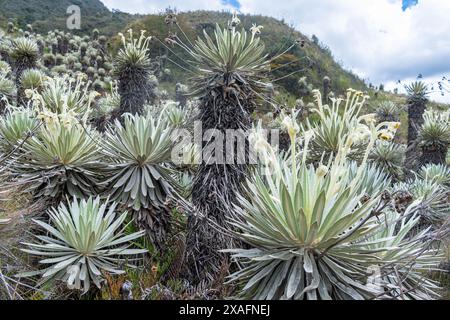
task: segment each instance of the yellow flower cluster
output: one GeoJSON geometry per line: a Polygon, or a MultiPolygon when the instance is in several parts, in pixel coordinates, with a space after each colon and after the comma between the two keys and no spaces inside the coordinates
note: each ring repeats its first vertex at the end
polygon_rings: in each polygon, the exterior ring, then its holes
{"type": "Polygon", "coordinates": [[[65,128],[69,128],[73,125],[75,125],[78,123],[77,114],[73,111],[71,110],[67,112],[60,114],[59,115],[50,111],[46,109],[45,109],[39,113],[37,117],[40,120],[44,122],[47,128],[51,128],[60,125],[64,126],[65,128]]]}
{"type": "Polygon", "coordinates": [[[288,133],[291,139],[295,139],[295,136],[299,133],[300,129],[299,125],[297,123],[295,118],[295,114],[290,115],[292,116],[284,116],[284,118],[282,122],[282,127],[287,130],[288,133]]]}

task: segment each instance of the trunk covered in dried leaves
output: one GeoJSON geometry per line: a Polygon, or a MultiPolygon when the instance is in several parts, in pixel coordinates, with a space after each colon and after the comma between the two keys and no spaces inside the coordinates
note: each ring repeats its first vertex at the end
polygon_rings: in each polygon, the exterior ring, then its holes
{"type": "MultiPolygon", "coordinates": [[[[197,284],[204,281],[212,284],[223,271],[223,266],[229,264],[227,255],[218,251],[233,247],[234,240],[222,230],[228,228],[228,221],[232,218],[233,204],[237,194],[241,189],[241,184],[246,176],[247,164],[224,164],[208,163],[209,159],[203,159],[194,182],[193,191],[193,203],[196,211],[190,217],[188,223],[187,246],[186,260],[187,264],[187,276],[190,281],[197,284]]],[[[251,114],[255,107],[254,94],[242,84],[226,78],[224,84],[210,89],[201,101],[200,110],[200,118],[203,134],[210,129],[215,129],[223,134],[223,158],[227,159],[225,150],[227,143],[225,133],[227,129],[231,129],[247,131],[251,125],[251,114]]],[[[204,150],[214,144],[214,137],[211,140],[203,143],[204,150]]],[[[233,141],[235,147],[234,160],[237,159],[238,149],[233,141]]],[[[246,140],[245,153],[247,156],[248,144],[246,140]]]]}
{"type": "Polygon", "coordinates": [[[118,92],[121,96],[119,109],[114,112],[113,118],[118,119],[125,113],[137,114],[142,115],[144,106],[149,100],[150,96],[147,90],[148,85],[149,71],[143,68],[130,68],[125,70],[119,75],[118,92]]]}
{"type": "Polygon", "coordinates": [[[408,169],[413,171],[418,155],[417,157],[418,152],[417,145],[418,132],[420,128],[424,122],[423,115],[426,109],[426,100],[422,99],[414,99],[414,96],[409,103],[408,108],[408,147],[406,153],[406,171],[405,173],[408,177],[409,175],[408,169]]]}
{"type": "Polygon", "coordinates": [[[446,164],[446,159],[448,147],[438,146],[434,146],[422,147],[422,152],[421,156],[419,160],[420,165],[423,166],[429,164],[446,164]]]}

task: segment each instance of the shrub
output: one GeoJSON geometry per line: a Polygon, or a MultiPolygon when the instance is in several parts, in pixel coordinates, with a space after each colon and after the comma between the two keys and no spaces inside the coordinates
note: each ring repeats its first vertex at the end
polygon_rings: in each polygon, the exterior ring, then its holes
{"type": "MultiPolygon", "coordinates": [[[[331,98],[332,106],[323,105],[321,95],[318,90],[314,90],[313,92],[317,106],[313,111],[319,115],[319,122],[313,123],[308,119],[307,126],[314,134],[309,155],[310,161],[317,162],[323,158],[328,159],[338,153],[341,142],[351,135],[354,142],[349,157],[354,160],[360,161],[367,143],[367,132],[363,131],[366,127],[358,125],[358,120],[361,109],[364,105],[367,97],[363,96],[362,92],[348,91],[343,112],[340,112],[343,100],[331,98]]],[[[366,119],[373,120],[374,115],[368,115],[366,119]]]]}
{"type": "Polygon", "coordinates": [[[36,243],[23,243],[29,249],[21,249],[26,253],[44,258],[39,263],[48,266],[39,271],[18,275],[23,276],[42,275],[41,284],[49,282],[64,281],[70,289],[82,290],[84,294],[89,291],[92,283],[100,289],[104,280],[103,273],[118,274],[126,273],[122,268],[126,266],[133,267],[128,263],[134,259],[124,258],[128,256],[134,257],[147,251],[140,249],[130,249],[132,241],[142,236],[144,232],[137,232],[125,236],[123,224],[127,216],[127,211],[116,216],[116,204],[112,202],[107,209],[107,202],[102,202],[99,197],[95,199],[81,200],[73,199],[68,206],[60,204],[58,208],[49,209],[50,223],[34,220],[41,228],[47,232],[49,236],[35,235],[40,242],[36,243]]]}
{"type": "Polygon", "coordinates": [[[160,119],[155,119],[151,116],[142,116],[125,114],[123,126],[117,119],[114,126],[110,126],[105,133],[105,147],[102,151],[108,164],[107,177],[106,181],[109,195],[111,195],[111,199],[131,208],[138,213],[136,218],[139,224],[145,229],[155,245],[160,245],[164,243],[169,224],[171,214],[166,205],[167,198],[174,194],[173,183],[170,169],[166,166],[170,163],[172,142],[171,137],[171,129],[160,119]]]}
{"type": "Polygon", "coordinates": [[[405,147],[401,145],[396,144],[392,142],[384,141],[380,141],[376,143],[375,147],[371,153],[369,159],[384,172],[393,178],[397,180],[401,179],[403,175],[403,169],[405,153],[405,147]]]}
{"type": "Polygon", "coordinates": [[[23,72],[21,78],[21,87],[26,90],[27,89],[39,89],[43,86],[45,79],[45,75],[38,69],[28,69],[23,72]]]}
{"type": "MultiPolygon", "coordinates": [[[[435,264],[438,259],[428,261],[424,258],[423,264],[409,264],[415,274],[409,273],[403,262],[406,258],[431,257],[435,251],[428,248],[429,243],[420,241],[413,242],[403,241],[404,231],[390,230],[392,236],[397,236],[397,242],[388,237],[381,237],[375,242],[376,250],[371,247],[374,243],[367,239],[381,232],[386,226],[378,221],[387,213],[383,188],[387,186],[385,178],[376,190],[369,190],[366,181],[370,170],[366,160],[378,136],[391,135],[395,132],[385,132],[397,127],[387,123],[376,126],[372,120],[368,124],[368,146],[354,175],[348,157],[353,141],[352,136],[347,134],[338,144],[337,153],[327,164],[321,163],[316,167],[306,163],[312,137],[310,133],[304,136],[302,155],[297,153],[295,116],[285,121],[292,143],[290,158],[275,159],[273,151],[267,144],[261,143],[261,149],[266,155],[270,165],[265,171],[258,170],[247,182],[245,193],[238,197],[239,203],[236,207],[236,215],[229,223],[238,229],[236,236],[247,244],[249,248],[228,250],[243,267],[230,277],[230,282],[238,281],[242,286],[238,296],[253,299],[294,299],[298,300],[335,299],[372,299],[380,297],[398,298],[397,293],[402,287],[402,283],[389,276],[376,287],[367,285],[369,269],[373,267],[380,269],[383,276],[396,266],[408,275],[408,286],[412,286],[411,296],[422,298],[426,288],[415,288],[421,283],[418,276],[421,269],[435,264]]],[[[415,205],[408,211],[418,213],[415,205]]],[[[360,118],[354,125],[363,125],[360,118]]]]}
{"type": "Polygon", "coordinates": [[[5,152],[10,152],[19,142],[24,140],[27,136],[29,134],[38,129],[39,121],[35,118],[35,114],[30,109],[24,108],[10,108],[6,114],[0,118],[0,141],[1,151],[5,152]]]}
{"type": "Polygon", "coordinates": [[[44,196],[56,200],[62,199],[64,195],[83,197],[96,194],[101,184],[101,174],[102,166],[99,160],[101,156],[98,150],[98,134],[81,124],[69,114],[58,115],[49,113],[45,113],[40,116],[45,123],[39,132],[25,142],[21,148],[22,153],[10,158],[11,172],[19,184],[28,186],[36,198],[44,196]]]}

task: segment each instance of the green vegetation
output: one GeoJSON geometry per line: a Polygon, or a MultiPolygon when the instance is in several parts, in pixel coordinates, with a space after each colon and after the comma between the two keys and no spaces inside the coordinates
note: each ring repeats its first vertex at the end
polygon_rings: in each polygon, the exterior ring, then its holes
{"type": "MultiPolygon", "coordinates": [[[[362,81],[342,69],[314,36],[310,41],[278,20],[264,17],[230,15],[214,12],[194,12],[168,15],[151,15],[130,23],[133,29],[113,39],[111,48],[101,26],[84,35],[55,30],[39,35],[34,24],[21,31],[11,22],[0,41],[0,299],[213,299],[234,298],[316,300],[411,300],[439,299],[447,294],[441,287],[449,281],[439,267],[447,263],[450,208],[449,167],[444,158],[449,154],[449,107],[428,102],[424,84],[411,84],[408,97],[367,88],[362,81]]],[[[97,1],[83,1],[83,5],[100,5],[97,1]]]]}
{"type": "MultiPolygon", "coordinates": [[[[321,88],[323,79],[326,75],[332,79],[330,89],[336,94],[343,94],[347,88],[351,87],[362,91],[366,86],[363,81],[356,76],[345,70],[335,61],[329,49],[319,43],[309,39],[285,23],[275,19],[263,16],[247,15],[237,15],[241,22],[240,26],[246,30],[250,30],[254,24],[263,26],[260,37],[266,48],[265,52],[271,57],[275,57],[297,40],[299,45],[284,54],[278,59],[272,62],[272,69],[276,69],[285,64],[288,65],[273,72],[273,79],[284,78],[274,84],[293,95],[297,95],[299,90],[297,83],[300,76],[304,76],[314,88],[321,88]]],[[[203,36],[203,30],[210,34],[215,30],[216,24],[226,25],[230,14],[207,11],[194,11],[177,15],[177,22],[188,38],[193,39],[203,36]]],[[[162,40],[168,37],[165,15],[150,15],[131,23],[127,26],[137,30],[147,30],[148,34],[162,40]]],[[[151,54],[154,56],[165,55],[172,57],[169,50],[171,50],[181,57],[175,61],[182,60],[187,57],[183,51],[171,47],[167,48],[155,40],[152,46],[151,54]]],[[[163,68],[169,67],[172,71],[172,77],[176,78],[178,82],[185,82],[189,74],[173,65],[169,60],[163,68]]],[[[174,32],[178,30],[175,26],[171,26],[174,32]]]]}
{"type": "Polygon", "coordinates": [[[46,257],[39,263],[50,266],[38,272],[18,275],[23,277],[41,274],[43,283],[56,279],[60,279],[66,282],[69,289],[77,289],[87,293],[93,283],[100,289],[103,281],[102,271],[107,271],[112,274],[120,274],[126,272],[116,268],[119,262],[126,262],[125,256],[143,254],[147,250],[137,249],[129,249],[129,242],[143,236],[143,231],[124,236],[122,225],[127,216],[127,211],[116,217],[115,202],[107,208],[107,204],[101,203],[99,198],[78,201],[75,197],[67,208],[63,203],[56,209],[51,209],[49,213],[52,225],[36,220],[34,222],[47,231],[50,236],[36,236],[42,243],[23,243],[30,248],[22,250],[28,254],[46,257]]]}
{"type": "Polygon", "coordinates": [[[56,1],[50,0],[36,0],[32,1],[22,0],[0,0],[0,20],[4,25],[0,27],[7,28],[6,23],[11,20],[17,28],[26,29],[27,25],[32,24],[34,32],[44,33],[56,29],[62,30],[66,28],[66,22],[68,17],[67,10],[69,6],[76,5],[80,7],[82,18],[82,28],[79,33],[91,32],[92,29],[96,28],[103,34],[112,35],[118,32],[129,22],[139,17],[120,12],[112,12],[104,6],[102,2],[98,0],[60,0],[56,1]]]}

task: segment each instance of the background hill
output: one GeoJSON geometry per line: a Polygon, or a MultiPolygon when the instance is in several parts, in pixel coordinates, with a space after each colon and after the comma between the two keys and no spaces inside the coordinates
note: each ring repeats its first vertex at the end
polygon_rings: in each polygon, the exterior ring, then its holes
{"type": "MultiPolygon", "coordinates": [[[[264,26],[261,37],[265,44],[269,56],[274,56],[280,53],[298,39],[306,41],[304,47],[297,46],[286,54],[273,65],[273,70],[284,64],[289,64],[273,73],[275,79],[287,77],[276,83],[290,93],[297,94],[299,89],[298,82],[299,78],[306,77],[306,81],[314,88],[322,88],[323,78],[327,75],[331,80],[331,89],[337,93],[341,93],[350,87],[363,90],[368,88],[363,80],[340,66],[334,59],[330,50],[319,42],[317,38],[310,39],[283,22],[273,18],[257,15],[240,15],[242,26],[249,31],[253,23],[264,26]],[[297,72],[291,76],[285,77],[293,72],[297,72]]],[[[204,29],[209,33],[213,32],[216,24],[224,26],[231,17],[230,13],[207,11],[196,11],[192,12],[180,13],[177,16],[178,23],[190,39],[196,39],[197,36],[201,36],[204,29]]],[[[132,22],[126,27],[137,30],[144,29],[148,31],[150,35],[163,39],[167,36],[170,29],[164,22],[165,15],[148,15],[132,22]]],[[[158,55],[166,53],[166,49],[155,42],[151,54],[158,55]]],[[[177,79],[183,79],[186,75],[178,68],[172,68],[177,79]]],[[[174,26],[173,32],[177,31],[181,34],[174,26]]]]}
{"type": "MultiPolygon", "coordinates": [[[[284,96],[292,102],[299,96],[304,94],[298,84],[300,78],[305,77],[306,85],[312,88],[323,88],[323,78],[327,75],[331,80],[331,90],[337,94],[344,93],[347,88],[351,87],[357,89],[370,91],[376,105],[377,100],[392,99],[400,105],[405,104],[405,97],[384,92],[377,94],[375,90],[356,75],[342,67],[334,58],[330,49],[315,36],[310,39],[284,22],[273,18],[257,15],[239,15],[243,27],[249,30],[253,23],[264,26],[261,37],[265,44],[269,55],[273,56],[292,43],[297,39],[306,40],[303,47],[298,46],[282,57],[272,68],[288,63],[288,66],[275,71],[273,75],[274,79],[284,78],[276,83],[279,90],[288,93],[284,96]]],[[[74,4],[80,6],[82,15],[82,29],[74,33],[85,34],[90,34],[94,28],[98,28],[101,33],[111,37],[112,51],[117,50],[118,44],[117,33],[131,27],[137,30],[146,29],[148,33],[161,39],[166,37],[170,29],[164,22],[165,14],[143,15],[133,15],[108,9],[100,0],[0,0],[0,27],[6,28],[8,21],[12,21],[18,28],[24,28],[28,24],[32,24],[35,31],[42,34],[54,29],[66,30],[67,7],[74,4]]],[[[228,12],[200,11],[178,13],[178,22],[190,39],[194,39],[202,34],[202,30],[212,31],[217,23],[225,25],[231,16],[228,12]]],[[[165,66],[171,70],[171,76],[161,83],[172,95],[174,90],[173,82],[186,82],[186,73],[170,63],[165,66]]],[[[167,53],[166,49],[154,41],[151,54],[155,56],[167,53]]]]}
{"type": "Polygon", "coordinates": [[[81,10],[82,20],[80,33],[90,32],[95,27],[105,34],[112,35],[118,32],[128,23],[132,20],[140,17],[137,15],[131,15],[117,11],[111,12],[100,0],[0,0],[0,25],[5,27],[8,21],[14,21],[18,27],[23,28],[28,24],[32,24],[34,28],[37,32],[46,32],[53,29],[65,29],[67,16],[66,10],[71,5],[78,5],[81,10]]]}
{"type": "MultiPolygon", "coordinates": [[[[146,29],[152,35],[162,39],[167,36],[169,28],[164,21],[165,15],[133,15],[116,11],[111,11],[98,0],[35,0],[31,1],[23,0],[0,0],[0,26],[6,27],[7,21],[13,21],[19,28],[25,28],[26,24],[32,24],[36,32],[44,33],[53,29],[65,29],[67,16],[66,11],[68,6],[74,4],[80,6],[82,14],[82,29],[77,33],[90,33],[95,28],[99,29],[101,33],[111,36],[130,27],[137,29],[146,29]]],[[[297,39],[307,40],[303,49],[299,46],[285,55],[272,67],[276,68],[282,64],[289,63],[288,66],[274,72],[274,78],[282,78],[291,73],[296,72],[293,76],[287,77],[276,84],[295,96],[298,90],[298,81],[300,77],[306,76],[307,83],[316,88],[321,88],[323,77],[327,76],[332,79],[331,88],[334,92],[339,93],[345,91],[349,87],[360,89],[367,89],[365,83],[356,76],[342,68],[334,59],[329,49],[319,43],[318,38],[309,39],[282,21],[262,16],[245,15],[240,17],[245,28],[249,30],[253,23],[264,26],[262,38],[266,45],[269,55],[273,56],[297,39]]],[[[202,35],[202,30],[212,31],[217,23],[225,25],[230,18],[230,13],[206,11],[197,11],[178,14],[178,20],[183,29],[191,39],[195,39],[198,35],[202,35]]],[[[181,82],[185,82],[185,74],[178,68],[170,67],[173,79],[181,82]]],[[[151,53],[155,56],[165,52],[163,46],[155,44],[151,53]]]]}

